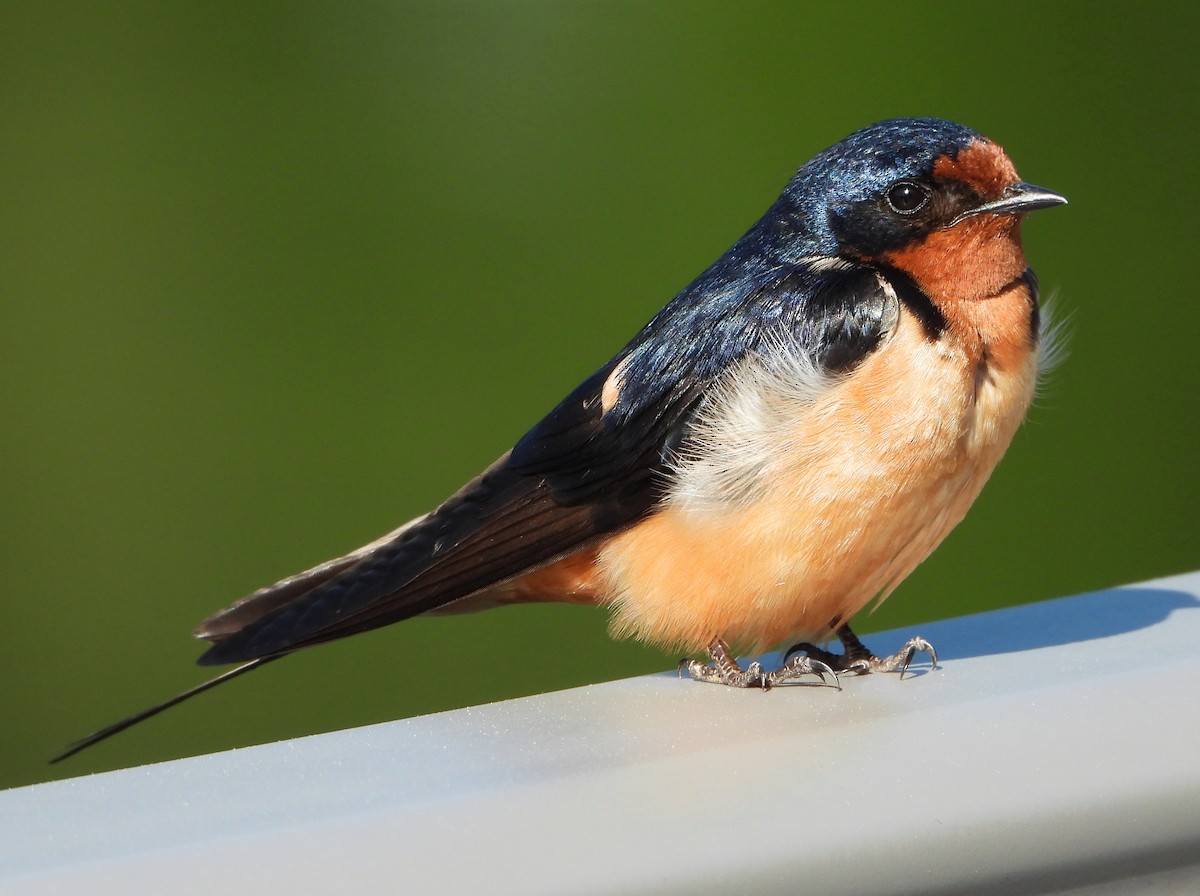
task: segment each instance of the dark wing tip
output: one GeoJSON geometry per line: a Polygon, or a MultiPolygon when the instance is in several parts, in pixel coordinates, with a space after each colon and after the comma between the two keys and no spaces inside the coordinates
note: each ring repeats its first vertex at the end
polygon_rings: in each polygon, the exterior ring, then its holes
{"type": "Polygon", "coordinates": [[[226,665],[237,662],[253,662],[264,661],[270,657],[258,657],[246,654],[244,642],[240,642],[235,639],[218,641],[210,646],[196,661],[198,665],[204,667],[226,665]],[[241,645],[242,649],[233,649],[241,645]]]}

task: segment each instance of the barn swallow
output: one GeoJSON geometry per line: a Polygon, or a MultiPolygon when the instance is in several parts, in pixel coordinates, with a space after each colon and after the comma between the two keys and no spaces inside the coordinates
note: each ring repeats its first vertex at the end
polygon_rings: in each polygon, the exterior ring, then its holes
{"type": "Polygon", "coordinates": [[[437,508],[358,550],[261,589],[203,621],[194,633],[211,644],[198,663],[243,665],[76,743],[60,759],[224,681],[298,650],[424,614],[451,613],[541,600],[599,604],[612,610],[611,633],[710,657],[682,666],[696,680],[763,689],[803,675],[901,669],[926,643],[917,638],[892,657],[877,658],[860,643],[846,622],[868,603],[889,595],[963,517],[1008,446],[1031,402],[1046,348],[1035,278],[1024,257],[1019,229],[1025,213],[1066,203],[1062,195],[1022,181],[1001,146],[963,126],[938,119],[895,119],[853,133],[800,168],[765,215],[717,261],[675,297],[613,358],[580,385],[491,466],[437,508]],[[739,666],[732,648],[756,651],[803,638],[777,670],[739,666]],[[833,636],[845,647],[840,656],[812,645],[833,636]]]}

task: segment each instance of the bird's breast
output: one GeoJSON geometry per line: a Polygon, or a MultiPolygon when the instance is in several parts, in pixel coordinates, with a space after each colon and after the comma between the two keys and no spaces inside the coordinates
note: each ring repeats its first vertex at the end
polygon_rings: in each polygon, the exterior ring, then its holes
{"type": "Polygon", "coordinates": [[[948,327],[932,340],[912,314],[903,313],[890,337],[850,374],[827,380],[801,358],[789,364],[744,364],[714,391],[675,470],[662,510],[608,542],[598,553],[603,595],[615,607],[614,631],[696,650],[718,637],[758,650],[792,637],[821,637],[876,597],[883,597],[921,562],[962,518],[1007,447],[1033,396],[1037,365],[1029,321],[1033,305],[1026,285],[1022,281],[989,300],[989,309],[965,307],[948,314],[948,327]],[[1008,328],[979,326],[999,314],[1008,328]]]}

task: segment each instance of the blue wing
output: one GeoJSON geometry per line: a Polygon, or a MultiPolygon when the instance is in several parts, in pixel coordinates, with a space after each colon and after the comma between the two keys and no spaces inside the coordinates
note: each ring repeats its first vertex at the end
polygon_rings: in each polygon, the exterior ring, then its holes
{"type": "Polygon", "coordinates": [[[400,530],[393,537],[263,589],[202,623],[196,634],[215,642],[199,661],[207,665],[275,656],[424,613],[574,553],[646,517],[661,498],[672,452],[686,444],[689,423],[707,392],[730,366],[774,339],[789,338],[809,352],[818,368],[834,372],[848,371],[876,348],[884,336],[896,296],[873,267],[826,258],[806,258],[755,274],[720,262],[668,304],[618,355],[583,383],[521,439],[512,450],[429,515],[400,530]]]}

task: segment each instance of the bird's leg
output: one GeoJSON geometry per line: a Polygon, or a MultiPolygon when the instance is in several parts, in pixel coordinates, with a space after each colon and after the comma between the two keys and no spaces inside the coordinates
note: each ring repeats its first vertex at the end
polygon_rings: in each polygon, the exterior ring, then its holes
{"type": "Polygon", "coordinates": [[[917,652],[929,653],[933,667],[937,667],[937,654],[931,643],[920,637],[913,637],[896,653],[888,657],[881,658],[873,654],[852,631],[847,623],[836,627],[836,635],[843,646],[845,653],[838,655],[807,642],[798,643],[787,650],[784,656],[785,664],[793,660],[793,654],[801,654],[825,664],[837,672],[852,672],[856,674],[899,671],[903,676],[917,652]]]}
{"type": "Polygon", "coordinates": [[[712,660],[710,665],[697,660],[685,659],[680,662],[680,671],[686,670],[692,679],[699,681],[724,684],[732,687],[769,689],[776,685],[808,675],[819,676],[824,685],[826,673],[832,677],[834,686],[840,688],[836,674],[830,666],[821,660],[803,656],[788,658],[780,668],[767,672],[759,662],[752,662],[743,670],[723,640],[717,639],[708,645],[708,652],[712,660]]]}

